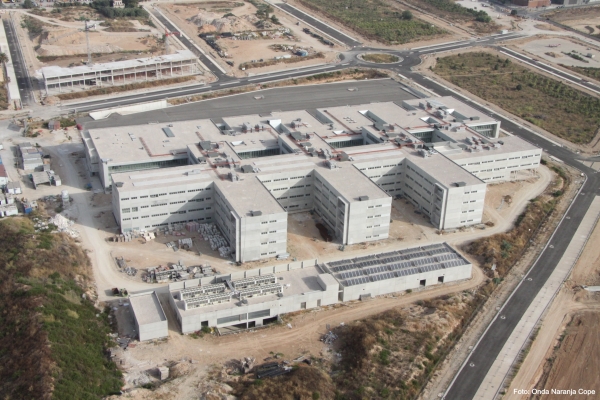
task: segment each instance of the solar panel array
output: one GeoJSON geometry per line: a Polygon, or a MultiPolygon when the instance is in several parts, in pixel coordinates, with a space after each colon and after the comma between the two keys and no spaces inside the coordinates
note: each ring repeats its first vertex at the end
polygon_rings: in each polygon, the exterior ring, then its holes
{"type": "Polygon", "coordinates": [[[414,248],[343,260],[327,263],[327,268],[346,286],[351,286],[391,279],[449,268],[469,264],[463,259],[450,247],[446,243],[441,243],[414,248]]]}

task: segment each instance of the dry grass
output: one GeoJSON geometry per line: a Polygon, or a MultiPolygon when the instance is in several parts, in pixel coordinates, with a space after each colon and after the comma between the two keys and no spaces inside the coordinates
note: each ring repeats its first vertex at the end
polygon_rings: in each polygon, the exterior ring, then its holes
{"type": "Polygon", "coordinates": [[[569,69],[578,73],[596,80],[600,81],[600,68],[588,67],[569,66],[560,64],[563,67],[569,69]]]}
{"type": "Polygon", "coordinates": [[[290,64],[318,58],[325,58],[325,55],[321,52],[320,52],[306,56],[292,56],[291,58],[281,59],[275,59],[259,62],[244,62],[239,65],[239,69],[244,69],[259,68],[274,65],[281,63],[290,64]]]}
{"type": "Polygon", "coordinates": [[[536,73],[512,62],[508,59],[485,52],[472,52],[439,58],[433,71],[454,84],[471,92],[487,101],[494,103],[506,110],[544,129],[557,136],[577,144],[587,144],[593,139],[600,125],[600,99],[586,94],[560,82],[536,73]]]}
{"type": "Polygon", "coordinates": [[[306,77],[289,79],[261,85],[257,87],[257,85],[251,85],[243,86],[238,88],[215,91],[206,94],[172,99],[168,100],[170,104],[175,105],[221,97],[231,95],[255,91],[259,89],[263,89],[295,85],[336,82],[346,80],[359,80],[384,78],[389,76],[386,72],[374,69],[366,69],[356,68],[354,69],[347,69],[339,71],[327,73],[320,73],[306,77]]]}
{"type": "Polygon", "coordinates": [[[195,76],[184,76],[181,77],[159,80],[136,83],[117,86],[106,87],[85,91],[66,93],[55,95],[62,100],[67,100],[83,98],[91,96],[103,95],[107,94],[124,92],[138,89],[158,87],[168,85],[187,82],[195,79],[195,76]]]}
{"type": "Polygon", "coordinates": [[[549,186],[543,194],[531,200],[524,211],[517,219],[513,228],[507,232],[479,239],[469,244],[466,249],[469,253],[480,258],[489,275],[503,278],[520,258],[542,225],[554,211],[559,200],[570,184],[570,178],[560,166],[550,166],[556,174],[554,184],[549,186]],[[495,263],[496,269],[495,275],[490,269],[495,263]]]}
{"type": "Polygon", "coordinates": [[[370,54],[365,54],[361,56],[363,60],[370,62],[377,63],[393,63],[398,62],[399,58],[396,56],[391,54],[379,53],[368,53],[370,54]]]}
{"type": "Polygon", "coordinates": [[[252,400],[275,399],[287,400],[306,399],[333,399],[335,396],[335,389],[332,380],[328,375],[316,368],[307,366],[303,364],[299,364],[290,374],[270,379],[250,381],[244,381],[237,384],[233,384],[236,396],[241,400],[252,400]]]}

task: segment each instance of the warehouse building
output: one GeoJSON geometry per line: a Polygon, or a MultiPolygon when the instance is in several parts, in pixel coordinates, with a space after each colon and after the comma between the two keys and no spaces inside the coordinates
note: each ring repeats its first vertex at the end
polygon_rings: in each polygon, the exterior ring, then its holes
{"type": "Polygon", "coordinates": [[[69,91],[76,89],[83,90],[106,86],[112,86],[198,74],[201,70],[196,56],[189,50],[178,50],[176,53],[154,57],[78,66],[68,68],[56,66],[43,67],[38,71],[38,75],[44,82],[46,94],[69,91]]]}
{"type": "Polygon", "coordinates": [[[236,261],[244,262],[284,254],[286,246],[287,212],[313,211],[319,215],[336,240],[344,245],[388,238],[392,200],[402,198],[408,200],[441,231],[481,223],[487,183],[532,176],[539,165],[542,150],[514,136],[501,136],[499,122],[451,97],[405,100],[401,105],[389,102],[303,111],[275,112],[268,114],[176,122],[167,125],[153,124],[90,130],[83,133],[89,172],[98,175],[106,188],[113,188],[113,211],[122,231],[143,231],[191,221],[216,223],[233,250],[236,261]]]}
{"type": "Polygon", "coordinates": [[[143,341],[163,338],[168,336],[168,322],[157,295],[155,291],[132,295],[128,298],[134,315],[135,325],[139,340],[143,341]]]}
{"type": "Polygon", "coordinates": [[[244,329],[262,326],[276,321],[282,314],[398,292],[467,279],[471,276],[472,264],[444,242],[426,246],[319,264],[316,259],[238,272],[230,274],[176,282],[169,285],[169,301],[183,334],[192,333],[206,327],[244,329]]]}

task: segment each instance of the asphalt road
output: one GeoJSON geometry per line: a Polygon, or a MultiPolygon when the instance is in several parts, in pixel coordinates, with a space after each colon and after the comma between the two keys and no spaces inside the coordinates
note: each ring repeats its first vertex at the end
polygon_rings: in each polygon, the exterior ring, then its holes
{"type": "Polygon", "coordinates": [[[273,3],[274,6],[286,11],[307,24],[321,31],[327,35],[350,47],[362,46],[360,42],[332,28],[328,25],[316,19],[310,15],[305,13],[300,10],[285,3],[273,3]]]}
{"type": "MultiPolygon", "coordinates": [[[[579,196],[575,200],[568,214],[569,219],[564,218],[556,230],[561,233],[555,236],[550,243],[553,247],[547,246],[502,311],[505,319],[495,318],[489,329],[467,360],[465,368],[459,373],[451,387],[446,392],[445,399],[452,400],[472,399],[499,353],[523,315],[554,269],[557,265],[595,196],[600,194],[600,174],[577,161],[578,156],[566,148],[555,145],[545,139],[530,132],[498,114],[492,113],[493,117],[500,120],[502,128],[544,149],[547,154],[551,155],[580,170],[586,174],[588,178],[579,196]]],[[[461,101],[489,115],[489,112],[471,101],[461,97],[434,82],[428,80],[417,74],[409,74],[410,78],[440,95],[459,97],[461,101]]]]}
{"type": "Polygon", "coordinates": [[[33,105],[35,102],[32,91],[31,82],[28,75],[26,63],[25,62],[17,39],[17,35],[11,21],[8,19],[2,19],[6,33],[7,39],[9,45],[9,49],[16,76],[22,103],[23,106],[33,105]]]}
{"type": "MultiPolygon", "coordinates": [[[[178,38],[183,44],[199,58],[201,62],[209,68],[213,74],[215,74],[220,81],[223,78],[230,78],[220,70],[214,67],[213,62],[201,52],[193,45],[189,39],[180,34],[178,38]]],[[[171,32],[177,32],[181,33],[177,27],[172,24],[157,11],[155,10],[150,10],[155,17],[171,32]]]]}
{"type": "Polygon", "coordinates": [[[504,47],[498,46],[496,50],[509,54],[509,55],[529,64],[537,68],[554,75],[557,78],[561,78],[565,80],[570,81],[600,94],[600,85],[575,76],[562,71],[547,64],[504,47]]]}
{"type": "MultiPolygon", "coordinates": [[[[93,110],[128,105],[173,97],[199,94],[214,90],[234,88],[253,83],[258,84],[277,80],[333,71],[355,66],[385,68],[404,74],[410,72],[410,68],[419,64],[421,55],[447,50],[452,50],[471,47],[475,45],[492,45],[499,41],[521,37],[521,34],[509,34],[474,40],[469,40],[446,44],[441,44],[412,51],[385,51],[402,57],[402,62],[395,64],[376,64],[364,62],[355,56],[368,51],[382,51],[377,49],[362,47],[341,54],[342,62],[317,66],[311,66],[236,79],[225,75],[217,82],[210,85],[193,85],[184,87],[165,89],[132,95],[120,96],[106,99],[71,103],[60,107],[64,111],[88,112],[93,110]]],[[[214,68],[213,72],[218,71],[211,63],[206,66],[214,68]]]]}
{"type": "Polygon", "coordinates": [[[358,82],[345,82],[322,85],[314,85],[272,89],[209,100],[186,105],[147,112],[121,116],[117,114],[103,120],[85,122],[85,129],[144,124],[150,122],[161,122],[178,121],[203,118],[211,118],[253,114],[262,114],[274,111],[285,111],[305,109],[312,109],[324,107],[363,104],[373,102],[396,101],[415,98],[415,96],[404,90],[402,85],[390,79],[383,79],[358,82]],[[258,96],[265,96],[258,100],[253,97],[258,96]]]}

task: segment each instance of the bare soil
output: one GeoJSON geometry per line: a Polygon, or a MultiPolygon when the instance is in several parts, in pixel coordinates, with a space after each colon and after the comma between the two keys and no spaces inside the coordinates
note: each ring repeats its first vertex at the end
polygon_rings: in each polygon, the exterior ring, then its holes
{"type": "Polygon", "coordinates": [[[600,28],[598,27],[600,19],[600,9],[599,5],[594,7],[588,7],[568,8],[555,11],[545,15],[550,19],[585,33],[596,35],[600,35],[600,28]]]}
{"type": "Polygon", "coordinates": [[[296,25],[294,20],[287,14],[275,9],[274,15],[278,18],[280,25],[273,24],[267,29],[259,29],[254,25],[258,20],[255,14],[257,10],[255,6],[249,3],[235,3],[228,1],[212,1],[204,3],[159,4],[161,11],[189,36],[194,43],[210,54],[224,69],[236,76],[246,76],[250,73],[238,69],[239,64],[261,59],[268,60],[291,53],[287,51],[274,50],[271,46],[276,44],[305,49],[311,54],[322,52],[326,57],[303,61],[292,64],[279,64],[258,68],[252,68],[251,73],[255,74],[289,68],[294,68],[310,65],[332,62],[340,50],[339,45],[333,48],[302,32],[302,26],[296,25]],[[198,35],[202,33],[213,33],[217,35],[223,32],[254,32],[258,36],[253,40],[236,40],[232,38],[217,38],[216,43],[226,52],[226,57],[221,57],[202,39],[198,35]],[[289,29],[292,37],[281,34],[270,34],[263,36],[262,32],[268,32],[279,28],[289,29]],[[234,66],[228,65],[226,61],[234,62],[234,66]],[[223,18],[228,12],[234,15],[223,18]],[[212,24],[206,22],[218,20],[212,24]]]}
{"type": "MultiPolygon", "coordinates": [[[[535,388],[557,389],[580,388],[596,390],[596,393],[600,393],[597,377],[598,371],[596,360],[599,354],[598,341],[593,337],[597,334],[600,323],[600,294],[583,290],[580,285],[600,285],[600,225],[597,224],[570,276],[551,305],[540,330],[516,376],[507,392],[509,399],[524,399],[528,397],[511,395],[514,388],[535,388]]],[[[544,396],[544,398],[555,398],[559,397],[544,396]]],[[[584,398],[575,396],[571,398],[584,398]]]]}

